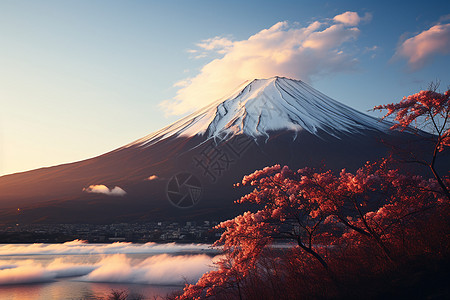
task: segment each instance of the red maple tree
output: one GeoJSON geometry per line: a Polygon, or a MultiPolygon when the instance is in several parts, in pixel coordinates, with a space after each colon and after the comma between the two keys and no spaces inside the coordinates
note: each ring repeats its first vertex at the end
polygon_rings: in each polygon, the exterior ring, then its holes
{"type": "Polygon", "coordinates": [[[418,175],[404,173],[394,167],[390,159],[383,159],[378,162],[368,162],[354,173],[343,169],[339,174],[307,168],[295,171],[279,165],[264,168],[244,177],[239,186],[253,186],[254,190],[235,202],[257,204],[261,208],[255,212],[247,212],[233,219],[221,223],[215,228],[224,232],[214,246],[223,248],[224,256],[216,264],[216,269],[203,275],[196,284],[186,286],[179,299],[226,298],[250,298],[258,293],[257,285],[268,284],[275,288],[277,280],[295,288],[299,288],[300,278],[316,279],[316,291],[318,282],[329,282],[338,287],[342,286],[340,275],[351,272],[350,265],[355,274],[362,274],[366,269],[378,273],[382,264],[392,266],[411,256],[429,253],[444,255],[450,251],[448,240],[448,219],[450,198],[448,193],[449,177],[440,177],[435,169],[437,154],[450,144],[449,113],[449,91],[442,95],[433,91],[424,91],[405,98],[400,103],[380,106],[374,109],[388,109],[387,116],[395,114],[397,123],[392,128],[408,128],[413,121],[431,122],[436,132],[432,161],[426,163],[435,177],[429,180],[418,175]],[[276,249],[277,240],[295,242],[286,249],[276,249]]]}
{"type": "Polygon", "coordinates": [[[422,129],[430,131],[434,134],[431,138],[434,145],[433,151],[429,160],[421,159],[415,156],[414,162],[427,166],[429,168],[441,187],[443,192],[450,201],[449,183],[449,179],[440,175],[436,169],[436,165],[438,156],[446,147],[450,146],[450,89],[443,93],[436,92],[437,88],[437,84],[431,84],[430,89],[421,91],[417,93],[403,98],[400,102],[376,106],[373,110],[387,110],[386,114],[383,118],[394,116],[395,123],[391,129],[401,128],[402,130],[411,129],[411,124],[417,129],[422,129]]]}

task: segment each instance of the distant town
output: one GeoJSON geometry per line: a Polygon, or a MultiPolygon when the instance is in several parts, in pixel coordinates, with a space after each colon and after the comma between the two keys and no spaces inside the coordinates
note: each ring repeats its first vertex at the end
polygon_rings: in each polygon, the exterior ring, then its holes
{"type": "Polygon", "coordinates": [[[60,243],[77,239],[84,240],[93,243],[132,242],[136,243],[159,242],[165,243],[170,242],[188,243],[192,242],[199,243],[213,243],[221,234],[221,232],[212,228],[219,223],[216,221],[208,221],[198,222],[192,221],[183,223],[171,222],[129,223],[123,223],[103,225],[93,224],[14,224],[0,225],[0,243],[60,243]]]}

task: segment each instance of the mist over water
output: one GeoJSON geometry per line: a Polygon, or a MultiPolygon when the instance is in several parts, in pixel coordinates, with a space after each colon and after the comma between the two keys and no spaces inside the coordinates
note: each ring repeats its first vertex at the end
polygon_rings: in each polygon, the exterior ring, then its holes
{"type": "Polygon", "coordinates": [[[0,299],[94,299],[107,296],[113,289],[125,290],[129,293],[140,293],[147,297],[152,297],[159,294],[163,296],[171,291],[182,289],[185,283],[195,283],[203,273],[207,272],[213,268],[213,262],[220,254],[208,245],[200,244],[157,244],[153,243],[141,244],[124,243],[104,244],[88,244],[79,240],[62,244],[36,244],[0,245],[0,299]]]}
{"type": "Polygon", "coordinates": [[[44,244],[40,243],[30,244],[8,244],[0,245],[0,256],[9,255],[40,255],[44,254],[55,255],[97,254],[115,254],[119,253],[126,254],[139,253],[158,254],[167,253],[214,252],[208,244],[180,244],[172,243],[160,244],[151,242],[143,244],[135,244],[127,242],[117,242],[110,244],[90,244],[82,240],[76,240],[60,244],[44,244]]]}

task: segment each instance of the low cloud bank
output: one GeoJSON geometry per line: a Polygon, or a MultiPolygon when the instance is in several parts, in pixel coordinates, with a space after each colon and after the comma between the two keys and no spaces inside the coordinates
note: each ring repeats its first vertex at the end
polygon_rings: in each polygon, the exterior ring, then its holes
{"type": "Polygon", "coordinates": [[[52,280],[55,278],[55,274],[46,270],[40,264],[35,264],[31,261],[25,261],[21,263],[16,265],[10,265],[6,268],[2,268],[0,264],[0,285],[16,284],[25,283],[30,283],[47,282],[52,280]]]}
{"type": "Polygon", "coordinates": [[[167,254],[163,254],[150,257],[138,263],[134,263],[132,259],[122,254],[117,254],[103,259],[98,265],[99,267],[84,277],[79,279],[83,281],[97,282],[132,283],[166,285],[183,285],[186,281],[190,283],[194,283],[206,272],[210,271],[212,267],[212,258],[203,254],[195,255],[172,256],[167,254]]]}
{"type": "Polygon", "coordinates": [[[110,244],[90,244],[80,240],[77,240],[60,244],[10,244],[0,245],[0,256],[31,255],[69,255],[92,254],[115,254],[119,253],[126,254],[143,254],[184,253],[193,253],[206,252],[212,253],[217,252],[209,247],[211,246],[207,244],[177,244],[173,243],[161,244],[156,243],[136,244],[125,242],[118,242],[110,244]]]}
{"type": "Polygon", "coordinates": [[[25,260],[19,260],[2,265],[0,261],[0,285],[4,285],[45,282],[50,282],[63,277],[75,277],[70,280],[90,282],[131,283],[169,285],[183,285],[186,281],[193,283],[197,281],[203,273],[210,271],[212,267],[213,258],[205,254],[187,255],[175,255],[161,254],[142,259],[131,258],[124,254],[114,254],[112,255],[100,255],[97,261],[90,263],[75,262],[73,257],[57,258],[49,262],[44,262],[40,259],[36,260],[31,259],[25,260]]]}

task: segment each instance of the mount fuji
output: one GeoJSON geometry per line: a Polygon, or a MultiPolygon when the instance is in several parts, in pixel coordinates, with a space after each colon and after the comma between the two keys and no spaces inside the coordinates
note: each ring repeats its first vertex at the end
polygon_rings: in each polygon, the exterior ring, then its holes
{"type": "Polygon", "coordinates": [[[354,170],[368,160],[373,160],[386,155],[390,149],[385,144],[408,143],[414,135],[389,130],[392,124],[364,114],[328,97],[301,81],[280,77],[266,79],[256,79],[241,86],[237,91],[158,131],[106,154],[82,161],[8,175],[0,177],[0,223],[16,222],[19,207],[21,222],[62,223],[98,223],[199,220],[223,220],[234,216],[244,209],[232,203],[248,191],[233,188],[233,184],[239,182],[243,176],[269,165],[279,164],[297,168],[308,166],[339,170],[343,168],[354,170]]]}
{"type": "Polygon", "coordinates": [[[227,140],[234,136],[243,135],[256,139],[263,137],[270,138],[270,133],[276,131],[289,131],[294,133],[294,140],[297,133],[304,131],[320,137],[327,135],[338,137],[346,134],[363,133],[368,130],[387,133],[391,124],[361,113],[330,98],[309,86],[305,82],[279,77],[262,80],[255,79],[228,97],[212,104],[157,132],[135,142],[129,145],[151,145],[162,139],[174,136],[183,137],[189,137],[200,135],[220,141],[227,140]]]}

